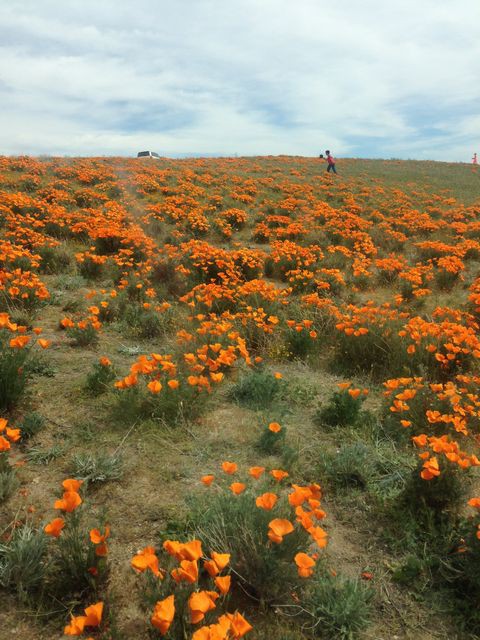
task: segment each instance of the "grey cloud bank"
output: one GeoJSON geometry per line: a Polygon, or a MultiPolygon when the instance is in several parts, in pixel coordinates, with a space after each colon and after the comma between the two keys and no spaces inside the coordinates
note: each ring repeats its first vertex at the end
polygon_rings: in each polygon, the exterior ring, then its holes
{"type": "Polygon", "coordinates": [[[3,0],[0,4],[0,154],[134,155],[139,149],[150,148],[164,155],[200,154],[279,154],[316,155],[328,147],[340,156],[427,158],[468,162],[474,150],[480,153],[480,3],[476,0],[403,0],[348,0],[335,4],[322,0],[186,0],[166,1],[84,0],[3,0]]]}

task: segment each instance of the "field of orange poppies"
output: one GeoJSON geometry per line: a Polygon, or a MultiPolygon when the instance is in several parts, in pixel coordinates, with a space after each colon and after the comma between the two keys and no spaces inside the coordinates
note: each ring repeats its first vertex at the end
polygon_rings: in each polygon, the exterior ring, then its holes
{"type": "Polygon", "coordinates": [[[0,638],[115,640],[166,638],[171,640],[434,639],[480,638],[480,175],[467,165],[423,162],[345,160],[339,163],[340,176],[330,176],[319,159],[284,157],[199,159],[156,161],[118,158],[44,159],[4,157],[0,159],[0,627],[0,638]]]}

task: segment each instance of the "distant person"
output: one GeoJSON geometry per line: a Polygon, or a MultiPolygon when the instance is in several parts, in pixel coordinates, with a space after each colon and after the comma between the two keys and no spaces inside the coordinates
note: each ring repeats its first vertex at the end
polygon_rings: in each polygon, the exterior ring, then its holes
{"type": "Polygon", "coordinates": [[[472,162],[474,165],[478,165],[477,155],[476,151],[473,155],[472,162]]]}
{"type": "Polygon", "coordinates": [[[335,163],[335,159],[331,154],[329,150],[326,150],[325,153],[326,153],[327,167],[327,172],[333,171],[336,175],[337,173],[335,163]]]}

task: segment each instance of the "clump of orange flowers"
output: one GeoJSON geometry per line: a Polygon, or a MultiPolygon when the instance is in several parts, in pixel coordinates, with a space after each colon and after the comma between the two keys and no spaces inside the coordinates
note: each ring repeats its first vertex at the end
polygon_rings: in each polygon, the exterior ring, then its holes
{"type": "MultiPolygon", "coordinates": [[[[222,604],[231,587],[231,575],[222,573],[228,568],[231,554],[211,552],[209,557],[204,555],[201,541],[196,539],[185,543],[173,540],[165,540],[162,546],[165,556],[165,567],[160,568],[159,558],[154,547],[146,547],[132,558],[131,565],[136,572],[153,576],[153,580],[162,581],[162,589],[174,590],[172,594],[156,602],[150,621],[152,625],[162,636],[166,635],[174,623],[179,633],[186,629],[204,622],[209,612],[217,609],[217,601],[221,600],[222,604]],[[206,574],[211,584],[208,589],[200,589],[201,574],[206,574]]],[[[219,616],[216,623],[200,627],[193,631],[192,639],[214,638],[234,640],[242,637],[253,628],[238,611],[232,614],[228,613],[219,616]]]]}

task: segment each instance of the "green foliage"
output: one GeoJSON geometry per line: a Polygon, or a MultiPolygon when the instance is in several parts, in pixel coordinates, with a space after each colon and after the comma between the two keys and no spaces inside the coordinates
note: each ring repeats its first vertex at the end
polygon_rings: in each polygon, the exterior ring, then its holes
{"type": "Polygon", "coordinates": [[[44,428],[45,424],[45,418],[37,412],[28,412],[24,417],[19,427],[21,431],[21,437],[22,441],[27,440],[34,436],[38,433],[44,428]]]}
{"type": "Polygon", "coordinates": [[[306,329],[297,332],[294,328],[287,330],[285,337],[285,341],[287,350],[290,355],[290,358],[304,360],[310,355],[314,353],[318,350],[319,346],[318,339],[310,337],[310,331],[306,329]]]}
{"type": "Polygon", "coordinates": [[[0,411],[5,410],[10,410],[17,405],[24,393],[30,373],[27,366],[30,354],[30,348],[27,346],[23,348],[10,348],[9,343],[12,334],[3,329],[0,332],[0,411]]]}
{"type": "Polygon", "coordinates": [[[291,511],[286,503],[280,500],[275,507],[275,515],[270,511],[258,508],[253,503],[254,497],[247,489],[242,495],[234,496],[226,490],[215,494],[209,493],[203,500],[195,496],[190,505],[191,528],[194,535],[203,541],[205,551],[227,550],[232,555],[230,564],[235,570],[235,576],[238,581],[242,591],[246,591],[249,595],[262,601],[270,602],[282,600],[303,583],[299,577],[293,559],[296,553],[307,549],[310,543],[308,534],[301,528],[296,528],[294,532],[286,536],[281,544],[269,544],[267,535],[269,522],[275,517],[282,518],[291,517],[291,511]]]}
{"type": "Polygon", "coordinates": [[[99,339],[99,335],[97,330],[89,323],[83,329],[76,326],[68,328],[66,332],[68,336],[72,341],[72,346],[77,346],[81,347],[90,346],[97,346],[99,339]]]}
{"type": "Polygon", "coordinates": [[[141,305],[132,303],[128,303],[121,314],[122,322],[122,332],[127,336],[146,340],[155,338],[164,335],[170,331],[173,325],[173,315],[171,309],[161,312],[156,311],[150,308],[146,309],[141,305]]]}
{"type": "Polygon", "coordinates": [[[65,274],[61,273],[55,280],[55,289],[62,291],[77,291],[86,285],[86,282],[81,276],[73,274],[65,274]]]}
{"type": "Polygon", "coordinates": [[[228,395],[229,399],[242,405],[252,409],[263,409],[269,407],[277,398],[284,385],[283,381],[276,378],[271,372],[266,369],[257,369],[248,371],[238,380],[230,390],[228,395]]]}
{"type": "Polygon", "coordinates": [[[407,354],[404,343],[398,335],[401,325],[396,326],[391,321],[388,332],[374,325],[368,325],[369,332],[363,335],[346,335],[342,330],[337,333],[335,341],[335,351],[330,367],[336,372],[347,375],[362,373],[373,376],[379,379],[401,375],[411,375],[412,358],[407,354]]]}
{"type": "Polygon", "coordinates": [[[71,256],[64,250],[58,247],[43,246],[38,251],[38,253],[41,257],[40,272],[50,274],[60,274],[65,272],[71,263],[71,256]]]}
{"type": "Polygon", "coordinates": [[[314,422],[318,425],[326,425],[331,427],[342,426],[352,426],[358,423],[361,413],[362,404],[364,397],[353,398],[348,392],[348,390],[335,391],[330,398],[327,404],[319,407],[314,416],[314,422]]]}
{"type": "Polygon", "coordinates": [[[15,470],[9,463],[8,452],[2,452],[0,455],[0,504],[6,501],[13,493],[17,488],[19,484],[16,475],[15,470]]]}
{"type": "Polygon", "coordinates": [[[106,577],[107,567],[106,558],[97,556],[95,552],[95,546],[90,542],[89,530],[83,523],[81,514],[78,510],[69,515],[67,523],[61,534],[54,542],[53,554],[49,561],[48,570],[45,580],[53,594],[64,602],[74,599],[86,599],[87,595],[96,593],[100,582],[106,577]]]}
{"type": "Polygon", "coordinates": [[[464,501],[463,499],[468,488],[468,473],[451,463],[440,459],[440,475],[429,480],[422,479],[420,475],[422,468],[422,460],[412,472],[411,472],[402,497],[403,502],[414,512],[422,512],[429,510],[438,515],[448,513],[454,518],[464,501]]]}
{"type": "Polygon", "coordinates": [[[324,477],[333,489],[340,492],[348,488],[355,488],[366,491],[381,501],[395,499],[404,492],[409,480],[412,468],[415,464],[414,458],[407,453],[398,452],[392,442],[387,441],[371,444],[357,442],[343,445],[336,451],[325,451],[320,453],[318,470],[320,477],[324,477]]]}
{"type": "Polygon", "coordinates": [[[27,459],[34,464],[39,464],[48,465],[48,464],[64,454],[64,448],[59,445],[54,445],[46,449],[42,449],[37,447],[32,447],[28,449],[27,455],[27,459]]]}
{"type": "Polygon", "coordinates": [[[123,474],[123,461],[120,455],[116,454],[111,455],[105,452],[97,453],[78,453],[74,455],[71,461],[71,469],[74,477],[89,483],[101,483],[113,480],[117,480],[121,478],[123,474]]]}
{"type": "Polygon", "coordinates": [[[116,377],[115,369],[110,365],[104,365],[99,362],[95,362],[93,365],[92,371],[87,374],[85,385],[85,389],[91,396],[98,396],[112,389],[113,387],[113,383],[116,377]]]}
{"type": "Polygon", "coordinates": [[[95,261],[87,256],[83,261],[78,264],[78,270],[81,276],[89,280],[92,279],[99,279],[103,275],[104,271],[104,264],[100,262],[95,261]]]}
{"type": "Polygon", "coordinates": [[[314,620],[314,636],[331,640],[353,640],[368,625],[373,591],[358,581],[347,578],[334,577],[327,573],[316,575],[303,605],[311,614],[314,620]]]}
{"type": "Polygon", "coordinates": [[[178,389],[171,389],[165,384],[160,393],[154,394],[137,386],[116,391],[116,402],[112,408],[112,418],[123,424],[132,424],[137,421],[150,419],[172,425],[178,424],[198,417],[204,409],[209,395],[205,392],[200,392],[183,380],[178,389]]]}
{"type": "Polygon", "coordinates": [[[0,583],[4,588],[14,591],[21,600],[25,601],[38,590],[44,577],[45,569],[46,537],[43,532],[37,531],[27,524],[14,530],[11,538],[8,542],[0,544],[0,583]]]}
{"type": "Polygon", "coordinates": [[[287,431],[286,427],[282,425],[280,431],[278,432],[271,431],[268,426],[263,427],[260,435],[256,443],[256,448],[261,452],[267,455],[282,453],[285,445],[286,431],[287,431]]]}

